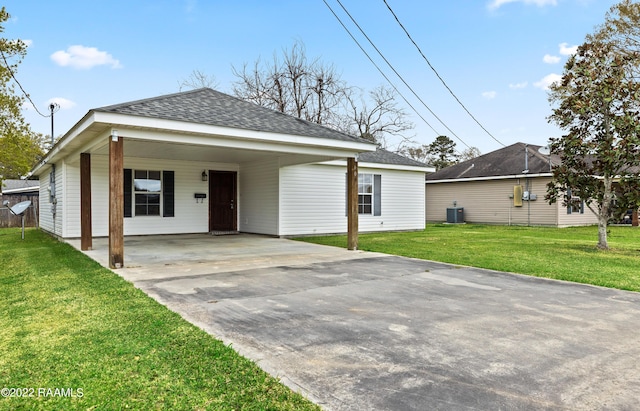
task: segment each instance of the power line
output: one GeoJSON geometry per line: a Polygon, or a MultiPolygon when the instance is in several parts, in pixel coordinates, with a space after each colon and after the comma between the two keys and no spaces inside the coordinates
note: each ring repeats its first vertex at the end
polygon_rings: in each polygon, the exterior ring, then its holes
{"type": "Polygon", "coordinates": [[[4,52],[0,49],[0,54],[5,64],[5,66],[13,80],[15,81],[24,95],[28,100],[39,115],[46,118],[51,117],[53,113],[48,115],[46,115],[40,112],[37,107],[23,87],[16,77],[9,64],[4,52]]]}
{"type": "Polygon", "coordinates": [[[500,141],[489,132],[477,119],[467,108],[460,100],[447,84],[430,62],[424,54],[420,48],[406,29],[388,3],[387,0],[383,0],[383,1],[397,22],[410,40],[419,52],[422,57],[426,62],[431,69],[442,83],[447,90],[467,113],[491,138],[503,146],[506,145],[500,141]]]}
{"type": "Polygon", "coordinates": [[[329,9],[334,16],[357,45],[360,49],[379,72],[391,86],[418,116],[423,120],[425,124],[431,128],[434,133],[438,135],[440,134],[419,112],[406,98],[398,89],[395,85],[381,69],[370,56],[358,41],[353,35],[350,30],[346,27],[342,21],[336,14],[329,4],[324,0],[323,0],[325,4],[329,9]]]}
{"type": "MultiPolygon", "coordinates": [[[[472,148],[468,144],[457,135],[444,121],[440,119],[407,82],[404,78],[394,67],[382,53],[347,10],[340,0],[336,0],[341,7],[358,29],[389,67],[419,101],[447,130],[468,148],[472,148]]],[[[323,0],[328,7],[330,8],[328,4],[323,0]]]]}

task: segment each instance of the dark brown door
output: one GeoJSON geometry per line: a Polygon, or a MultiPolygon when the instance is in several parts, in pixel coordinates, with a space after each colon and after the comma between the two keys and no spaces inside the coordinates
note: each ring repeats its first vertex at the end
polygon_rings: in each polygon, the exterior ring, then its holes
{"type": "Polygon", "coordinates": [[[237,173],[224,171],[209,171],[209,231],[237,231],[237,226],[236,183],[237,173]]]}

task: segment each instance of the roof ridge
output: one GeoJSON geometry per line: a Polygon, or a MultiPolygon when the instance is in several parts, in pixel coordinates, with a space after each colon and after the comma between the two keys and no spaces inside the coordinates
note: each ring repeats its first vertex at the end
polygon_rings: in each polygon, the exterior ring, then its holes
{"type": "Polygon", "coordinates": [[[181,91],[173,93],[165,94],[158,96],[139,99],[129,101],[100,107],[89,110],[92,111],[103,111],[116,109],[122,107],[130,106],[130,105],[143,103],[151,101],[155,101],[173,97],[180,95],[185,95],[206,90],[216,91],[210,88],[204,87],[202,88],[194,89],[185,91],[181,91]]]}

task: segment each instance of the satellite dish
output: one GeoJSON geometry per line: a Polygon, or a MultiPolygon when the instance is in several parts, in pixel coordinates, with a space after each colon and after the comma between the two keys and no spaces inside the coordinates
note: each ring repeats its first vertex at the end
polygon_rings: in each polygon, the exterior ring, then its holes
{"type": "Polygon", "coordinates": [[[538,149],[539,153],[543,154],[544,155],[550,155],[550,148],[547,144],[546,146],[543,146],[538,149]]]}
{"type": "Polygon", "coordinates": [[[31,205],[31,201],[24,201],[17,204],[10,208],[10,209],[13,214],[17,216],[21,216],[31,205]]]}
{"type": "Polygon", "coordinates": [[[5,206],[15,215],[21,217],[22,229],[22,238],[24,241],[24,234],[25,230],[24,217],[25,219],[24,213],[31,205],[31,201],[24,201],[14,205],[14,206],[9,208],[8,201],[4,201],[3,204],[5,206]]]}

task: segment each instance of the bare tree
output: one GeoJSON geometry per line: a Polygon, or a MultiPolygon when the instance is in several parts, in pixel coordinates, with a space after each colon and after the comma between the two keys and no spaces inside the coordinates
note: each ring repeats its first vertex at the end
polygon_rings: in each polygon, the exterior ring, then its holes
{"type": "Polygon", "coordinates": [[[407,115],[403,108],[399,107],[395,92],[389,88],[384,86],[380,86],[369,92],[369,102],[361,97],[359,106],[352,98],[349,98],[351,108],[353,127],[356,135],[376,143],[383,148],[389,149],[393,139],[395,142],[395,151],[399,152],[403,150],[408,144],[412,143],[411,138],[404,136],[406,132],[414,128],[414,124],[407,119],[407,115]]]}
{"type": "Polygon", "coordinates": [[[318,59],[308,60],[303,43],[297,42],[289,49],[284,49],[281,55],[274,54],[273,60],[267,64],[259,58],[252,66],[245,64],[240,70],[232,66],[233,74],[238,78],[233,87],[233,93],[238,97],[275,110],[373,141],[386,148],[393,138],[398,149],[411,141],[402,135],[415,126],[406,119],[406,113],[398,106],[395,94],[392,90],[380,86],[368,94],[368,100],[361,96],[354,97],[354,89],[348,86],[340,77],[333,65],[324,64],[318,59]]]}
{"type": "Polygon", "coordinates": [[[245,100],[300,118],[321,124],[335,127],[339,122],[335,117],[336,110],[343,104],[348,88],[340,78],[333,66],[324,64],[317,59],[307,60],[304,44],[297,42],[289,49],[283,50],[281,57],[275,54],[271,63],[264,63],[260,58],[251,66],[245,64],[241,70],[232,66],[233,74],[239,79],[234,83],[233,91],[236,96],[245,100]]]}
{"type": "Polygon", "coordinates": [[[460,162],[470,160],[478,157],[481,155],[481,151],[476,147],[469,147],[461,152],[459,156],[459,160],[462,161],[460,162]]]}
{"type": "Polygon", "coordinates": [[[179,84],[179,91],[202,88],[215,88],[219,85],[214,75],[208,75],[199,70],[193,70],[191,74],[187,78],[180,81],[179,84]]]}

